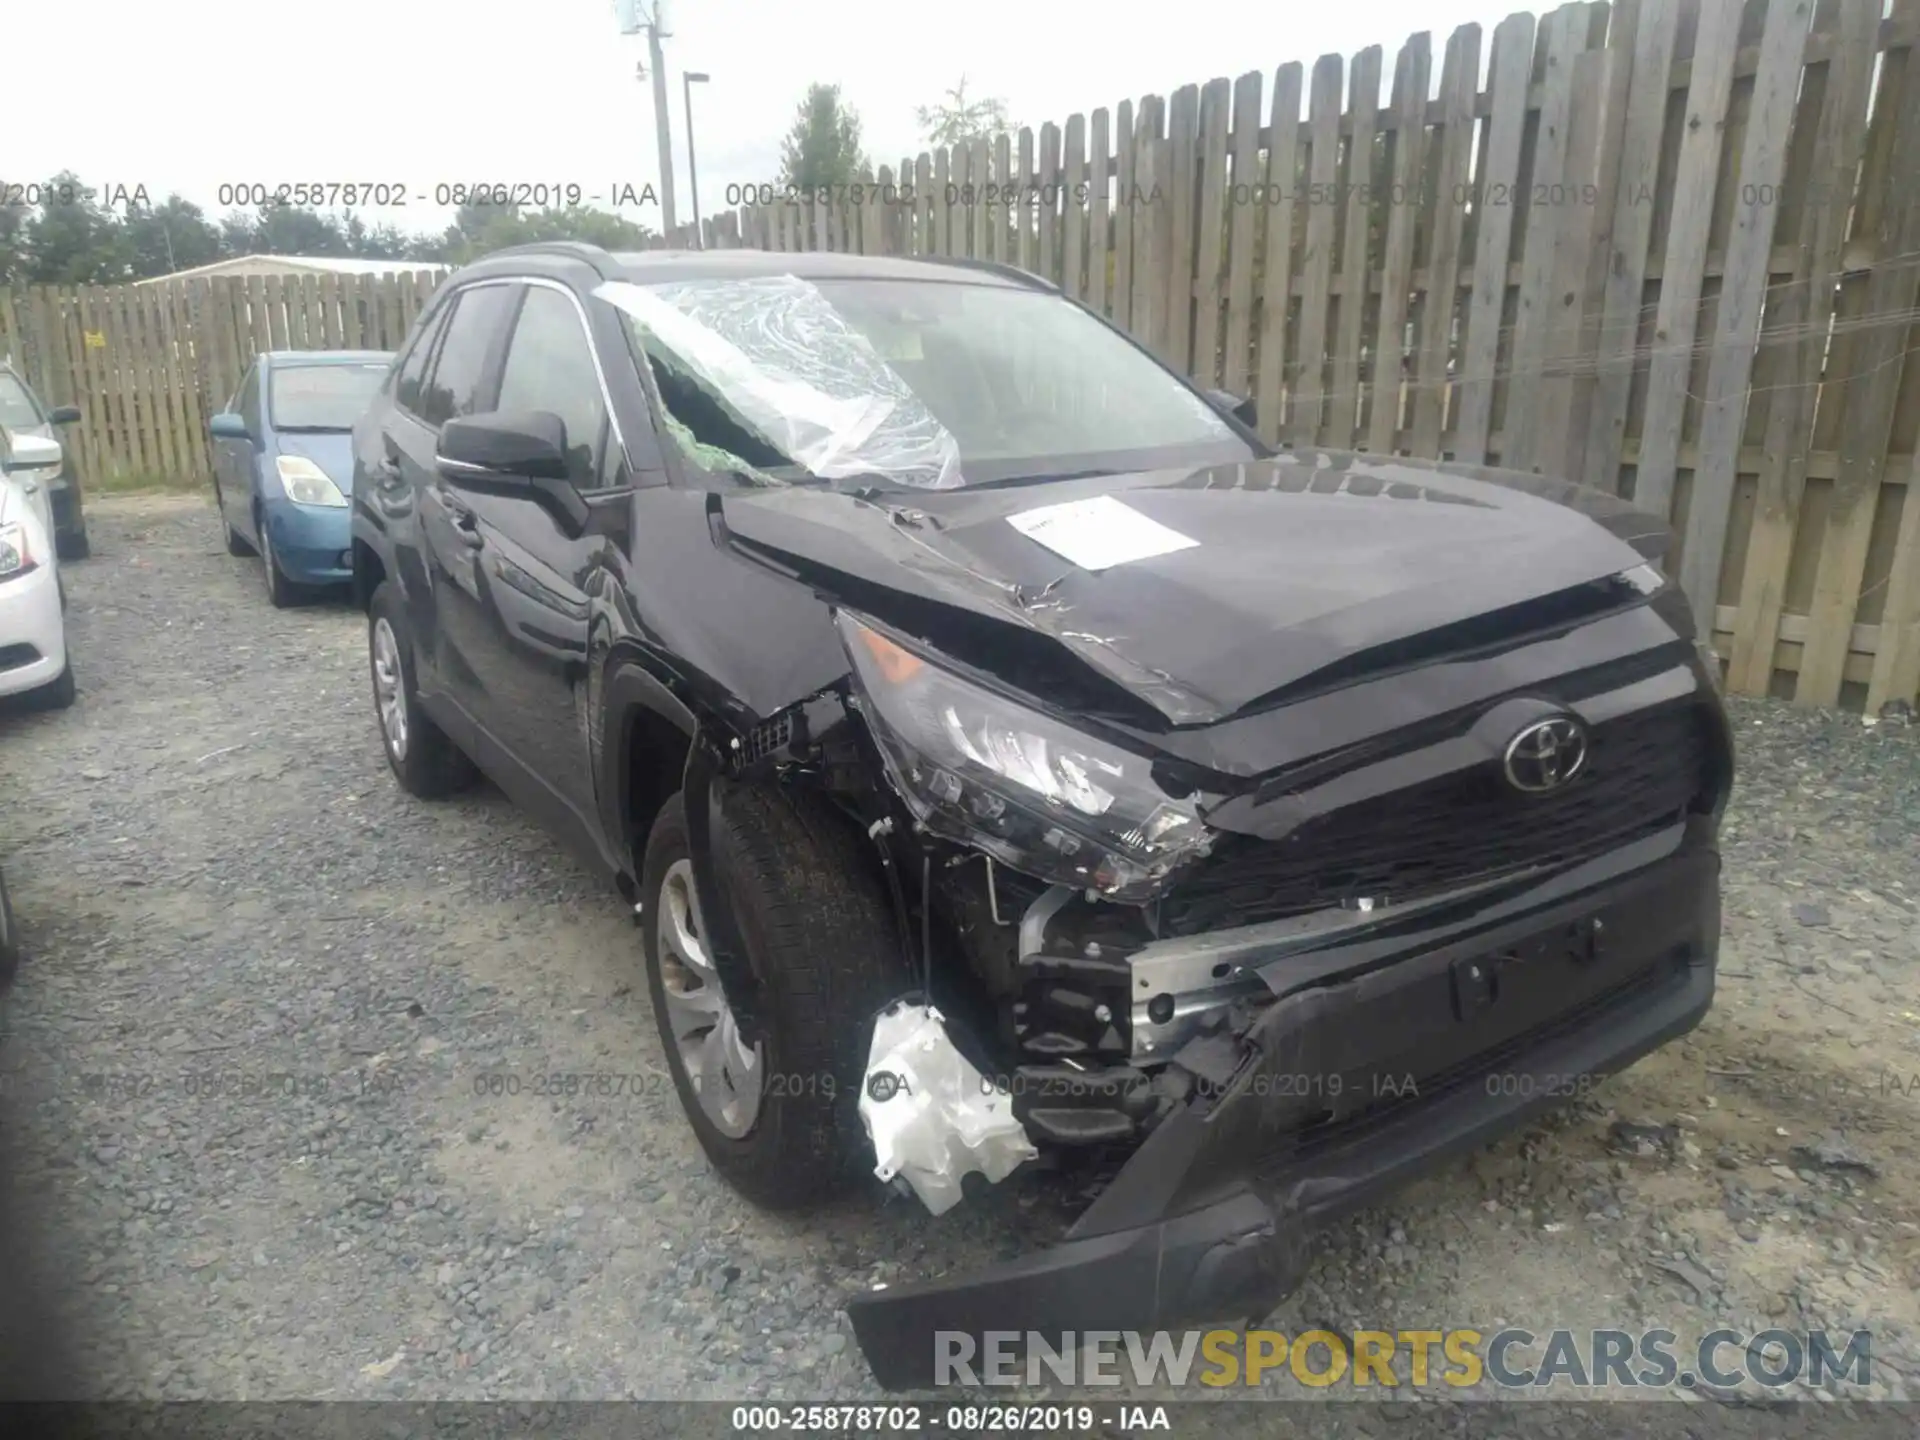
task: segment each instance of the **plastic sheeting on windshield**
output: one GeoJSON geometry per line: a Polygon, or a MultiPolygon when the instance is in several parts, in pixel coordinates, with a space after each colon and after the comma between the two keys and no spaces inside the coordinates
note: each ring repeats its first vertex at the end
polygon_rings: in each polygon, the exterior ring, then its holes
{"type": "Polygon", "coordinates": [[[818,287],[793,275],[681,282],[650,286],[610,280],[593,292],[627,314],[657,349],[708,387],[771,445],[816,476],[833,480],[872,474],[917,488],[954,488],[963,483],[957,441],[870,342],[838,313],[818,287]]]}

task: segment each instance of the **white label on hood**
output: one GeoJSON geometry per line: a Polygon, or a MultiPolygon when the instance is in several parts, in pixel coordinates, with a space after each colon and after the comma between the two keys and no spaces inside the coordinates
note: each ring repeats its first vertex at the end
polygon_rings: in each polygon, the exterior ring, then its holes
{"type": "Polygon", "coordinates": [[[1155,521],[1108,495],[1052,505],[1010,515],[1007,521],[1031,539],[1085,570],[1095,571],[1196,546],[1199,542],[1155,521]]]}

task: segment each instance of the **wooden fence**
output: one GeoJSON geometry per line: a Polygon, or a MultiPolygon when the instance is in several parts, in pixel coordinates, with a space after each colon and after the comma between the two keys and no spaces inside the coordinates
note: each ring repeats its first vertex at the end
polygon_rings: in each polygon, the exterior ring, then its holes
{"type": "MultiPolygon", "coordinates": [[[[1253,397],[1266,435],[1286,442],[1485,462],[1578,478],[1669,516],[1682,537],[1677,569],[1726,662],[1730,689],[1874,711],[1920,692],[1920,503],[1906,504],[1920,441],[1920,360],[1912,360],[1920,275],[1920,0],[1621,0],[1460,27],[1437,58],[1424,32],[1399,47],[1388,85],[1381,48],[1222,79],[881,167],[874,185],[796,198],[767,191],[699,227],[705,245],[971,257],[1022,266],[1057,283],[1203,383],[1253,397]]],[[[175,354],[261,343],[252,290],[244,322],[217,290],[173,303],[175,354]]],[[[102,394],[75,339],[85,305],[120,306],[119,292],[15,299],[14,313],[51,305],[65,320],[61,398],[102,394]]],[[[120,461],[137,419],[89,441],[120,461]]]]}
{"type": "Polygon", "coordinates": [[[273,349],[396,349],[441,277],[426,270],[388,275],[253,275],[150,282],[118,286],[42,286],[0,291],[0,358],[12,358],[47,404],[74,403],[82,409],[82,422],[63,433],[78,449],[82,476],[173,482],[211,478],[207,422],[233,395],[256,352],[273,349]]]}

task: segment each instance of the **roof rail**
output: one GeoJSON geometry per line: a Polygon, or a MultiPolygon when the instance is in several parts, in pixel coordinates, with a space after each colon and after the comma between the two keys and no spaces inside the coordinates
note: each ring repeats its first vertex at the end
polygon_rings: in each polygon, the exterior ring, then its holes
{"type": "Polygon", "coordinates": [[[1003,262],[963,257],[926,255],[907,257],[916,261],[985,271],[996,274],[1030,288],[1059,293],[1060,287],[1040,276],[1014,265],[1003,262]]]}
{"type": "Polygon", "coordinates": [[[600,247],[586,242],[570,240],[540,240],[503,248],[469,262],[475,265],[509,257],[543,253],[561,255],[585,261],[604,274],[604,263],[610,260],[610,255],[600,247]]]}

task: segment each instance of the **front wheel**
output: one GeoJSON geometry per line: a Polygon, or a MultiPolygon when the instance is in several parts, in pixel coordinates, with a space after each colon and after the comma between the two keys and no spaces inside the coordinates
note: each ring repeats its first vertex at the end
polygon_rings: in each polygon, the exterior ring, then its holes
{"type": "Polygon", "coordinates": [[[62,710],[72,707],[77,697],[77,686],[70,657],[58,676],[51,682],[29,693],[33,707],[42,710],[62,710]]]}
{"type": "Polygon", "coordinates": [[[906,984],[889,911],[857,841],[837,814],[810,796],[771,787],[715,784],[711,833],[720,898],[734,915],[757,986],[762,1038],[746,1041],[719,983],[694,882],[683,797],[670,799],[653,825],[643,865],[643,934],[651,1001],[677,1093],[698,1139],[716,1170],[751,1202],[775,1210],[797,1209],[830,1199],[872,1168],[872,1153],[858,1111],[875,1013],[906,984]]]}
{"type": "Polygon", "coordinates": [[[376,588],[369,606],[369,660],[376,714],[387,762],[404,791],[419,798],[441,798],[469,787],[476,775],[471,761],[420,707],[413,672],[413,658],[401,617],[398,593],[390,580],[376,588]]]}
{"type": "Polygon", "coordinates": [[[282,570],[273,548],[267,520],[263,514],[257,524],[260,541],[258,549],[263,568],[267,593],[271,604],[276,608],[289,608],[298,604],[305,594],[304,588],[288,578],[282,570]]]}
{"type": "Polygon", "coordinates": [[[221,521],[226,554],[235,557],[249,557],[255,553],[253,547],[235,530],[227,516],[224,505],[224,498],[217,478],[214,482],[214,494],[216,505],[216,514],[221,521]]]}

